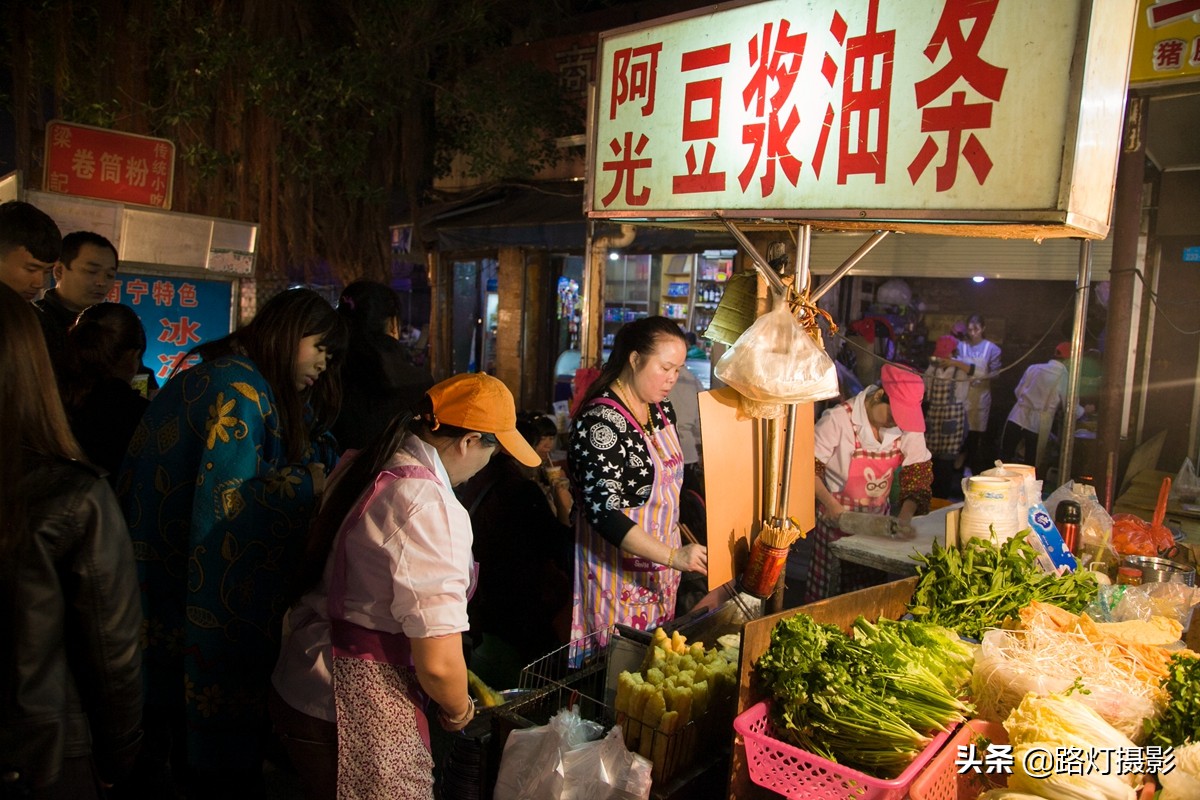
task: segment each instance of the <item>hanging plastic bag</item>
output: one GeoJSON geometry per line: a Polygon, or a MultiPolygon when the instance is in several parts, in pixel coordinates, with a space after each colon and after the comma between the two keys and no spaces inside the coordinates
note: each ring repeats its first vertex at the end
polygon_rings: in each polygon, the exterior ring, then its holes
{"type": "Polygon", "coordinates": [[[1185,459],[1172,485],[1169,499],[1182,505],[1200,505],[1200,479],[1197,475],[1196,470],[1190,458],[1185,459]]]}
{"type": "Polygon", "coordinates": [[[582,719],[574,708],[560,710],[547,725],[511,731],[505,744],[494,793],[494,800],[557,800],[562,796],[564,775],[563,760],[567,753],[584,743],[599,738],[604,728],[598,723],[582,719]]]}
{"type": "Polygon", "coordinates": [[[720,358],[713,369],[717,377],[750,400],[767,404],[812,402],[838,396],[837,372],[834,363],[797,320],[785,303],[758,318],[720,358]]]}
{"type": "Polygon", "coordinates": [[[627,749],[621,727],[615,725],[602,740],[587,743],[567,753],[563,760],[563,783],[562,800],[645,800],[649,797],[652,781],[652,764],[648,759],[627,749]]]}

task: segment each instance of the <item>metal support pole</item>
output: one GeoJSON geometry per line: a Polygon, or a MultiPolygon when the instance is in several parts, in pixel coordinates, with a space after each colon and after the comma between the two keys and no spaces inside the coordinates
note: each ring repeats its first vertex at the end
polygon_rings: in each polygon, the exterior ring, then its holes
{"type": "Polygon", "coordinates": [[[1092,243],[1090,239],[1081,239],[1080,244],[1080,255],[1076,291],[1074,321],[1071,344],[1072,352],[1068,377],[1068,388],[1064,410],[1062,434],[1062,442],[1059,466],[1059,482],[1064,483],[1072,478],[1071,470],[1074,445],[1075,424],[1076,420],[1075,413],[1079,398],[1078,384],[1081,371],[1084,335],[1086,323],[1092,266],[1092,243]]]}
{"type": "Polygon", "coordinates": [[[811,301],[815,302],[826,293],[878,244],[889,235],[890,231],[881,230],[876,232],[861,246],[811,294],[811,301]]]}
{"type": "Polygon", "coordinates": [[[740,230],[728,219],[718,212],[714,215],[727,229],[734,237],[742,248],[747,252],[760,275],[764,278],[773,291],[781,295],[786,294],[786,287],[781,278],[740,230]]]}

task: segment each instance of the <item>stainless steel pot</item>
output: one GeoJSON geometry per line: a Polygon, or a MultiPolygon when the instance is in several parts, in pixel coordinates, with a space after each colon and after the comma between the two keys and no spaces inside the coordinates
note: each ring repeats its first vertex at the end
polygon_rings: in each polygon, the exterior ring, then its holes
{"type": "Polygon", "coordinates": [[[1125,556],[1122,562],[1122,566],[1138,569],[1142,575],[1142,583],[1180,583],[1190,586],[1195,586],[1195,568],[1185,564],[1162,558],[1145,556],[1125,556]]]}

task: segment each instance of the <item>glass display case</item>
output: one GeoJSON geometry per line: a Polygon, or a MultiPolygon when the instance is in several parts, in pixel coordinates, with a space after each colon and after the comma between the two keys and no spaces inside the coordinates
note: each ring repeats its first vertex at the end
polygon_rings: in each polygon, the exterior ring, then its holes
{"type": "Polygon", "coordinates": [[[652,255],[617,254],[615,259],[610,259],[606,267],[603,342],[605,348],[611,347],[617,330],[624,323],[645,317],[658,312],[658,300],[651,297],[652,272],[652,255]]]}

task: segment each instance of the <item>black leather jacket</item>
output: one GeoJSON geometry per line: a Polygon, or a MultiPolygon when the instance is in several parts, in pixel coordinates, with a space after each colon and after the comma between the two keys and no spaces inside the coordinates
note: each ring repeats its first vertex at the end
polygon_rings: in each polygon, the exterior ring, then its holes
{"type": "Polygon", "coordinates": [[[0,797],[17,797],[57,782],[64,758],[92,755],[101,779],[116,782],[130,770],[141,740],[142,700],[140,638],[142,616],[132,544],[119,506],[108,482],[95,470],[79,463],[47,460],[30,471],[16,488],[28,502],[31,535],[0,570],[0,732],[0,797]]]}

